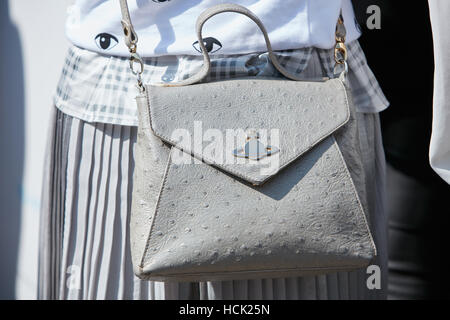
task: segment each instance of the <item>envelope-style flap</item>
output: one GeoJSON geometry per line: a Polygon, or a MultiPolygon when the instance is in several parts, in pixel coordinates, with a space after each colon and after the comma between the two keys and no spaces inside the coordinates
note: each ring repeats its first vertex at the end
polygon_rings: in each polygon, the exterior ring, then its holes
{"type": "Polygon", "coordinates": [[[322,82],[307,82],[273,79],[240,79],[203,83],[181,87],[146,86],[149,107],[150,123],[153,132],[164,141],[181,150],[175,162],[193,158],[183,157],[183,153],[187,153],[200,160],[256,185],[261,184],[298,158],[341,127],[349,120],[350,114],[346,88],[340,80],[334,79],[322,82]]]}

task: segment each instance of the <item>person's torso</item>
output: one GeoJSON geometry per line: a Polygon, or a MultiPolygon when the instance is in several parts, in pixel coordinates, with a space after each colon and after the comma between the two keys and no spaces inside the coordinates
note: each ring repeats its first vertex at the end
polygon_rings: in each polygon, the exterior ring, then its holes
{"type": "MultiPolygon", "coordinates": [[[[351,42],[360,36],[359,25],[355,21],[351,0],[234,0],[233,2],[247,7],[261,19],[268,31],[274,50],[296,49],[306,47],[330,48],[335,44],[334,35],[336,23],[340,10],[342,9],[347,31],[347,41],[351,42]]],[[[138,51],[144,57],[167,55],[193,55],[200,54],[195,31],[196,19],[202,11],[216,4],[228,2],[217,0],[128,0],[131,17],[137,34],[139,38],[138,51]]],[[[128,51],[123,41],[121,23],[121,12],[118,0],[76,0],[75,4],[69,8],[69,14],[66,25],[66,35],[72,43],[82,48],[101,53],[120,56],[128,56],[128,51]]],[[[233,13],[225,13],[214,17],[205,24],[203,36],[209,53],[224,54],[237,54],[266,51],[263,37],[254,22],[246,17],[233,13]]]]}

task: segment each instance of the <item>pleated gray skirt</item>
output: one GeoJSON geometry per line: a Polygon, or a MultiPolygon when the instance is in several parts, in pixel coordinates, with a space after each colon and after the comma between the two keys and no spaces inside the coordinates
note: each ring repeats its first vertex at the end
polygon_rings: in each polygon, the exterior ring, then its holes
{"type": "Polygon", "coordinates": [[[373,264],[380,268],[380,288],[370,289],[367,285],[370,275],[364,270],[308,277],[294,278],[185,283],[168,283],[143,281],[134,276],[131,262],[129,236],[129,224],[134,166],[133,151],[137,135],[137,128],[133,126],[84,121],[54,108],[50,129],[43,189],[40,229],[40,244],[38,286],[38,298],[43,299],[386,299],[387,284],[386,220],[384,206],[385,200],[385,162],[378,113],[357,113],[361,147],[364,159],[369,207],[370,225],[379,254],[373,264]]]}

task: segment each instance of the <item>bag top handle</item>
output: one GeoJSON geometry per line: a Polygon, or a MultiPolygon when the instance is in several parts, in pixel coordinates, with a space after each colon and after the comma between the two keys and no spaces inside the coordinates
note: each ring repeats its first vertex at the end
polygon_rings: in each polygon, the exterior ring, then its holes
{"type": "MultiPolygon", "coordinates": [[[[196,30],[198,41],[203,57],[203,64],[201,69],[195,74],[187,79],[178,82],[170,83],[160,83],[156,85],[171,87],[178,86],[185,86],[201,82],[209,73],[211,65],[210,57],[203,41],[202,33],[204,24],[215,15],[226,12],[232,12],[242,14],[254,21],[262,32],[264,37],[270,60],[276,69],[284,76],[289,79],[297,81],[302,81],[303,79],[287,71],[279,62],[273,51],[272,46],[266,28],[258,17],[245,7],[236,4],[228,3],[216,5],[207,9],[200,14],[196,23],[196,30]]],[[[141,64],[141,72],[143,65],[142,60],[136,53],[137,36],[132,25],[127,3],[127,0],[120,0],[122,15],[122,23],[124,30],[125,38],[125,42],[131,52],[130,65],[132,69],[133,60],[138,60],[141,64]]],[[[338,24],[340,32],[345,34],[345,27],[342,22],[342,17],[340,17],[338,24]]],[[[138,83],[140,80],[140,73],[138,71],[138,83]]]]}
{"type": "Polygon", "coordinates": [[[266,28],[258,17],[245,7],[236,4],[226,3],[224,4],[219,4],[208,9],[201,13],[197,20],[196,29],[199,44],[202,50],[204,64],[201,70],[190,79],[186,79],[189,84],[198,82],[204,79],[209,72],[210,66],[210,58],[203,41],[202,33],[204,24],[212,17],[218,14],[228,12],[232,12],[244,15],[254,21],[261,31],[264,37],[269,57],[272,63],[277,70],[288,79],[298,81],[302,79],[287,71],[279,62],[273,51],[272,47],[266,28]]]}

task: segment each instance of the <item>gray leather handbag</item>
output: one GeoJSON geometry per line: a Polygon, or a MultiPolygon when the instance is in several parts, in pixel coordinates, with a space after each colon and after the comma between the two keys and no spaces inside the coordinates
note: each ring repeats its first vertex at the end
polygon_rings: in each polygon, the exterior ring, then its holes
{"type": "MultiPolygon", "coordinates": [[[[136,72],[141,93],[137,98],[139,117],[138,141],[135,150],[135,164],[131,218],[131,244],[134,272],[142,279],[162,281],[204,281],[301,276],[353,270],[365,267],[377,253],[365,215],[364,179],[354,107],[345,84],[345,69],[337,78],[318,81],[302,81],[285,70],[273,53],[265,28],[257,17],[246,8],[233,4],[223,4],[212,7],[201,14],[197,22],[197,35],[204,59],[203,67],[195,76],[178,83],[143,85],[140,76],[143,64],[136,52],[137,37],[131,23],[126,0],[121,0],[125,38],[131,53],[130,67],[141,63],[141,69],[136,72]],[[202,39],[202,26],[209,18],[221,12],[233,12],[246,15],[260,27],[265,38],[270,59],[275,68],[288,79],[242,78],[206,83],[202,81],[209,72],[210,59],[202,39]],[[217,143],[195,137],[200,123],[204,133],[209,130],[217,137],[228,137],[230,132],[240,132],[231,143],[217,143]]],[[[345,30],[340,17],[336,31],[336,60],[338,67],[346,67],[345,30]]]]}

